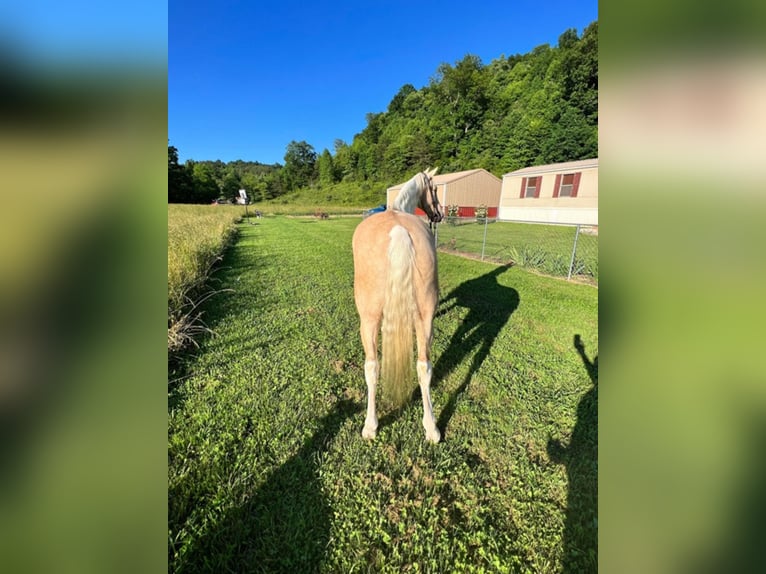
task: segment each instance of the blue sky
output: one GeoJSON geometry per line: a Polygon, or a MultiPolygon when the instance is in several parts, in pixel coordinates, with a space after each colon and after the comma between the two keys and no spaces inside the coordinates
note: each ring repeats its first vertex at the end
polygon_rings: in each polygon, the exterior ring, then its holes
{"type": "Polygon", "coordinates": [[[598,17],[598,1],[501,1],[471,2],[447,0],[436,2],[398,1],[373,2],[268,0],[258,2],[227,0],[209,2],[170,0],[168,7],[168,138],[179,151],[179,159],[242,160],[281,164],[288,142],[305,140],[320,154],[325,147],[333,151],[336,138],[349,142],[366,126],[365,114],[385,111],[390,100],[406,82],[420,88],[427,85],[441,63],[453,64],[469,53],[478,55],[486,65],[499,56],[527,52],[544,42],[555,46],[562,31],[574,27],[578,33],[598,17]]]}

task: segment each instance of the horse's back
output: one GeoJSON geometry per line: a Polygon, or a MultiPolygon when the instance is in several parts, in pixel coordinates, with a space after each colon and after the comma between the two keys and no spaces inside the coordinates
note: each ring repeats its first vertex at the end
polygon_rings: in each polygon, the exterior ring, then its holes
{"type": "Polygon", "coordinates": [[[381,263],[385,260],[390,239],[390,232],[397,225],[405,228],[413,242],[417,259],[425,264],[435,264],[436,254],[432,235],[421,219],[414,215],[408,213],[395,211],[386,211],[367,218],[358,225],[354,233],[352,243],[355,265],[381,267],[381,263]]]}
{"type": "Polygon", "coordinates": [[[392,229],[397,226],[404,227],[412,241],[415,254],[415,262],[418,272],[413,275],[419,299],[425,298],[434,304],[438,296],[436,253],[431,233],[422,220],[416,216],[408,213],[391,210],[370,216],[361,222],[355,230],[352,242],[355,272],[355,291],[358,307],[360,303],[360,297],[371,299],[372,307],[382,306],[382,296],[386,282],[388,249],[391,239],[390,234],[392,229]]]}

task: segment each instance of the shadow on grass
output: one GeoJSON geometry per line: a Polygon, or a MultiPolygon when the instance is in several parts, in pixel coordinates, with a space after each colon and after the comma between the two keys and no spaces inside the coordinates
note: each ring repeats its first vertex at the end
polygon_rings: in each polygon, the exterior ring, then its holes
{"type": "Polygon", "coordinates": [[[580,400],[577,411],[577,419],[569,443],[566,447],[558,440],[549,439],[547,449],[550,457],[554,462],[566,465],[568,480],[568,494],[566,518],[563,540],[564,551],[562,572],[597,572],[597,533],[598,419],[598,355],[591,361],[587,355],[579,334],[574,335],[574,346],[580,357],[592,383],[591,387],[580,400]]]}
{"type": "Polygon", "coordinates": [[[448,424],[456,409],[458,401],[467,388],[473,376],[478,370],[488,355],[495,339],[519,305],[520,299],[518,292],[514,288],[503,286],[497,281],[497,277],[509,269],[512,265],[502,265],[481,276],[464,282],[451,291],[441,302],[437,317],[456,307],[468,308],[468,313],[452,336],[448,345],[434,366],[434,386],[439,384],[460,364],[472,355],[470,367],[461,384],[450,396],[437,421],[437,425],[445,438],[448,424]]]}
{"type": "Polygon", "coordinates": [[[317,431],[308,438],[295,454],[270,474],[263,484],[239,505],[229,510],[192,542],[188,551],[175,563],[171,560],[169,572],[264,572],[307,573],[319,571],[329,542],[332,511],[322,491],[317,462],[346,420],[362,410],[361,405],[349,400],[341,400],[320,420],[317,431]]]}

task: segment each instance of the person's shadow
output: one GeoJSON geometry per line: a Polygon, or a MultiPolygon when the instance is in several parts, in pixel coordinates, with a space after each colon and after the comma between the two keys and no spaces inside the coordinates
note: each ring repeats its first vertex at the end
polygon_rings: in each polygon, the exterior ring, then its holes
{"type": "Polygon", "coordinates": [[[576,334],[574,338],[574,346],[580,357],[592,383],[592,387],[584,394],[579,403],[577,411],[577,419],[567,448],[557,439],[549,438],[547,450],[552,461],[566,466],[568,478],[568,494],[566,518],[563,540],[564,551],[562,573],[597,571],[597,524],[598,428],[598,355],[591,361],[586,354],[580,335],[576,334]]]}
{"type": "Polygon", "coordinates": [[[317,430],[293,456],[275,470],[250,498],[230,510],[194,542],[188,552],[171,567],[173,572],[264,572],[307,573],[319,571],[329,542],[332,511],[322,491],[316,462],[338,432],[345,421],[362,410],[362,405],[348,400],[340,400],[321,420],[317,430]]]}
{"type": "Polygon", "coordinates": [[[434,366],[434,386],[439,385],[459,365],[468,357],[472,356],[469,368],[461,384],[450,396],[438,419],[437,424],[442,433],[442,437],[446,437],[446,428],[455,411],[458,401],[467,388],[472,378],[489,354],[494,341],[513,313],[518,307],[520,300],[518,292],[514,289],[500,284],[496,278],[512,266],[502,265],[483,275],[460,284],[441,300],[438,317],[457,307],[469,309],[467,314],[458,328],[452,336],[448,345],[434,366]]]}

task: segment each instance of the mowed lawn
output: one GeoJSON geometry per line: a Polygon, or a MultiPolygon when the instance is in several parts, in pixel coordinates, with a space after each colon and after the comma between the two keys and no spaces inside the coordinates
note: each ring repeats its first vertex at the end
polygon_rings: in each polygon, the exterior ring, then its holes
{"type": "MultiPolygon", "coordinates": [[[[477,221],[464,219],[458,224],[441,224],[438,229],[438,244],[441,249],[478,256],[483,253],[485,260],[500,262],[513,261],[520,266],[537,269],[544,274],[567,277],[571,261],[576,228],[574,226],[492,221],[487,225],[477,221]]],[[[582,232],[577,238],[577,247],[572,271],[575,276],[597,283],[598,279],[598,237],[587,232],[582,232]]]]}
{"type": "Polygon", "coordinates": [[[366,391],[353,290],[351,235],[360,218],[314,219],[268,217],[241,224],[238,242],[230,248],[215,277],[221,289],[233,289],[206,300],[204,321],[216,334],[200,340],[200,349],[182,365],[183,376],[169,384],[169,570],[175,572],[573,572],[597,571],[597,290],[592,287],[439,253],[442,302],[435,322],[433,404],[444,442],[434,445],[424,442],[421,401],[413,371],[413,401],[398,411],[381,409],[379,435],[371,443],[361,438],[366,391]]]}

